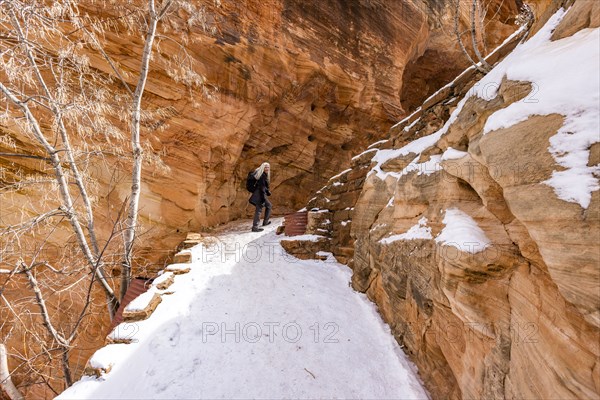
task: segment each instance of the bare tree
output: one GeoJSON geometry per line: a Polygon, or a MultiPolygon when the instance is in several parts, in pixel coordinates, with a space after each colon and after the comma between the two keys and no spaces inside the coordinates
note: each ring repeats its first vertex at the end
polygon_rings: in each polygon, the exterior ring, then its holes
{"type": "MultiPolygon", "coordinates": [[[[145,153],[142,138],[142,123],[170,112],[161,109],[145,110],[142,103],[154,49],[162,40],[175,40],[157,32],[159,23],[179,6],[204,26],[203,9],[175,0],[141,0],[133,3],[114,0],[58,1],[51,3],[41,0],[0,0],[0,105],[0,157],[18,160],[21,167],[14,171],[0,169],[0,196],[9,210],[0,215],[0,299],[5,307],[0,309],[0,319],[9,318],[16,324],[9,327],[0,322],[0,331],[15,334],[14,327],[18,327],[24,340],[31,341],[22,351],[10,354],[27,372],[31,385],[44,385],[57,395],[61,390],[57,377],[68,387],[74,381],[70,358],[81,332],[89,326],[90,317],[99,313],[93,301],[101,289],[106,299],[111,320],[131,281],[135,247],[140,237],[138,218],[143,162],[158,162],[151,152],[145,153]],[[99,209],[103,195],[90,169],[98,164],[108,171],[118,165],[131,172],[130,193],[118,204],[106,204],[107,209],[99,209]],[[136,72],[122,66],[119,59],[106,50],[106,34],[123,31],[143,39],[143,49],[136,72]],[[104,72],[90,64],[90,57],[105,64],[104,72]],[[103,10],[103,17],[85,12],[81,9],[103,10]],[[32,295],[19,298],[27,285],[32,295]],[[49,373],[60,364],[61,374],[49,373]],[[119,283],[114,281],[113,275],[120,275],[119,283]],[[44,332],[37,329],[41,320],[44,332]],[[105,228],[98,228],[99,219],[105,228]]],[[[163,67],[172,78],[188,87],[204,88],[204,79],[194,71],[184,43],[178,43],[181,49],[174,69],[172,61],[161,59],[163,67]]]]}
{"type": "Polygon", "coordinates": [[[148,15],[149,19],[142,57],[139,77],[132,100],[131,125],[131,143],[133,155],[133,164],[131,194],[129,201],[125,235],[125,248],[123,260],[123,267],[121,285],[121,298],[124,297],[131,280],[131,268],[132,252],[136,231],[141,185],[141,174],[143,149],[140,143],[140,133],[141,101],[147,79],[150,60],[152,52],[152,48],[156,35],[157,24],[164,16],[172,5],[172,0],[166,0],[157,9],[154,0],[148,0],[148,15]]]}
{"type": "MultiPolygon", "coordinates": [[[[7,109],[5,117],[11,119],[38,144],[52,168],[59,193],[60,201],[56,208],[67,218],[75,235],[82,254],[91,269],[95,270],[99,281],[105,290],[111,314],[116,308],[118,302],[113,289],[106,279],[98,254],[99,248],[96,236],[92,203],[81,173],[71,141],[73,134],[68,127],[73,125],[76,130],[81,117],[95,118],[92,114],[101,115],[103,103],[99,89],[90,83],[90,70],[86,59],[81,53],[77,42],[58,32],[57,25],[62,21],[75,20],[77,11],[71,3],[66,2],[57,7],[46,7],[34,1],[2,1],[1,25],[7,36],[2,41],[0,67],[5,76],[0,83],[0,90],[5,96],[7,109]],[[51,120],[49,128],[44,129],[40,121],[51,120]],[[77,188],[75,192],[70,187],[70,181],[75,183],[77,188]],[[81,199],[79,208],[74,197],[81,199]],[[82,213],[87,220],[82,224],[82,213]]],[[[48,216],[56,216],[56,213],[44,213],[48,216]]]]}
{"type": "MultiPolygon", "coordinates": [[[[454,25],[454,34],[461,50],[472,65],[481,73],[486,74],[493,68],[487,61],[486,58],[488,51],[486,41],[486,27],[490,22],[496,18],[505,0],[502,0],[492,16],[487,16],[491,5],[484,0],[470,0],[470,4],[461,0],[455,0],[454,25]],[[465,31],[461,31],[461,4],[465,4],[469,6],[468,13],[468,29],[465,31]],[[469,53],[463,41],[463,34],[469,34],[471,45],[474,56],[469,53]]],[[[530,27],[533,21],[533,14],[530,7],[524,3],[516,20],[518,26],[530,27]]]]}
{"type": "Polygon", "coordinates": [[[470,17],[470,25],[469,32],[477,61],[470,55],[465,46],[462,37],[463,33],[460,29],[460,21],[461,9],[460,7],[462,0],[456,0],[454,18],[454,33],[458,43],[462,51],[466,56],[470,63],[476,67],[481,72],[485,74],[491,70],[491,68],[485,60],[479,50],[477,40],[477,32],[479,31],[482,37],[484,37],[483,22],[485,15],[481,15],[479,4],[478,0],[471,0],[470,17]],[[477,14],[479,14],[479,18],[477,18],[477,14]]]}
{"type": "Polygon", "coordinates": [[[10,372],[8,368],[6,346],[0,342],[0,390],[4,390],[4,391],[8,396],[10,400],[22,400],[23,398],[22,394],[18,390],[13,383],[10,376],[10,372]]]}

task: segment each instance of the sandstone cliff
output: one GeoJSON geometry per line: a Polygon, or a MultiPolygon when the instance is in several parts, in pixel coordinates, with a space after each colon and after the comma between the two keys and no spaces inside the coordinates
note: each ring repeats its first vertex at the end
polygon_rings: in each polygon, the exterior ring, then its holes
{"type": "MultiPolygon", "coordinates": [[[[147,257],[155,261],[161,251],[170,252],[187,231],[193,231],[247,215],[247,197],[241,183],[247,171],[266,159],[273,163],[276,212],[283,213],[297,208],[336,171],[349,163],[350,157],[367,144],[376,140],[396,121],[463,69],[467,62],[454,40],[452,32],[453,1],[317,1],[268,0],[263,2],[233,1],[205,2],[211,32],[185,24],[185,10],[174,16],[161,28],[169,35],[185,43],[194,70],[204,76],[208,97],[198,90],[191,91],[169,77],[168,64],[180,50],[168,40],[162,43],[153,63],[144,99],[147,110],[162,108],[161,116],[145,122],[143,137],[160,166],[146,165],[143,174],[141,217],[146,229],[151,229],[146,238],[153,243],[147,257]]],[[[99,210],[120,203],[129,191],[127,163],[123,165],[109,153],[89,170],[98,185],[99,210]]],[[[515,30],[514,19],[518,11],[517,2],[495,1],[489,6],[499,11],[489,15],[486,43],[491,49],[515,30]]],[[[106,51],[128,71],[134,71],[142,46],[140,39],[121,32],[105,35],[106,51]]],[[[32,159],[0,157],[6,180],[45,170],[45,163],[32,159]]],[[[2,151],[37,155],[36,146],[6,120],[1,129],[15,147],[0,144],[2,151]]],[[[91,66],[109,75],[113,70],[96,54],[90,54],[91,66]]],[[[34,212],[37,204],[20,197],[13,200],[18,211],[34,212]]],[[[91,2],[86,12],[96,15],[106,12],[91,2]]],[[[110,228],[110,217],[97,221],[107,232],[110,228]]],[[[30,199],[40,195],[33,188],[23,194],[30,199]]],[[[5,199],[4,215],[10,214],[9,200],[5,199]]]]}
{"type": "Polygon", "coordinates": [[[324,235],[322,248],[353,268],[352,286],[372,298],[397,338],[416,362],[422,377],[434,398],[597,398],[600,393],[600,251],[599,244],[600,220],[598,137],[598,40],[599,12],[597,2],[575,2],[566,15],[549,8],[533,28],[538,34],[521,46],[484,78],[471,68],[425,103],[419,111],[391,129],[388,139],[375,143],[352,160],[351,168],[332,178],[308,204],[310,233],[324,235]],[[543,79],[546,64],[561,70],[553,79],[543,79]],[[564,158],[578,159],[577,175],[564,158]],[[574,54],[584,42],[589,44],[578,59],[574,54]],[[560,108],[549,106],[548,98],[566,104],[560,108]],[[557,139],[572,148],[558,150],[557,139]],[[568,78],[580,73],[584,76],[576,83],[568,78]],[[564,175],[569,177],[559,183],[556,179],[564,175]],[[578,86],[580,96],[571,95],[578,86]]]}
{"type": "MultiPolygon", "coordinates": [[[[162,44],[153,62],[144,105],[150,111],[162,108],[161,117],[144,121],[144,138],[157,163],[144,165],[140,216],[145,233],[135,274],[150,275],[160,267],[186,233],[246,215],[246,194],[241,181],[249,169],[266,159],[272,162],[274,173],[274,201],[278,214],[297,208],[335,172],[348,166],[352,157],[368,144],[383,137],[391,126],[468,65],[453,38],[453,1],[425,0],[411,1],[357,0],[353,2],[334,0],[308,2],[296,0],[238,1],[224,0],[205,4],[214,32],[207,33],[198,26],[184,24],[185,10],[176,15],[161,30],[185,42],[195,70],[204,75],[210,98],[173,81],[167,66],[179,49],[167,41],[162,44]],[[157,264],[144,271],[145,261],[157,264]]],[[[40,198],[56,196],[33,185],[7,195],[13,181],[47,178],[48,166],[35,146],[11,120],[3,119],[1,129],[0,153],[22,153],[32,158],[0,157],[3,190],[0,214],[2,226],[40,211],[40,198]]],[[[105,240],[120,204],[128,195],[128,165],[107,152],[99,163],[88,165],[99,212],[97,223],[105,240]]],[[[491,1],[489,6],[499,11],[490,15],[485,39],[489,48],[495,47],[516,29],[514,22],[520,1],[491,1]]],[[[121,32],[105,35],[106,48],[127,70],[134,70],[142,48],[140,39],[121,32]]],[[[73,370],[77,376],[91,351],[102,341],[106,319],[100,305],[96,306],[87,334],[72,355],[73,370]]],[[[16,320],[4,303],[0,309],[3,339],[18,353],[30,354],[32,350],[21,344],[31,339],[29,333],[9,330],[16,320]]],[[[24,279],[14,279],[3,293],[9,300],[22,299],[25,304],[32,295],[24,279]]],[[[67,293],[50,301],[53,314],[69,315],[69,305],[81,302],[67,293]]],[[[50,239],[59,250],[70,238],[69,234],[59,226],[50,239]]],[[[90,54],[91,67],[109,76],[110,68],[96,55],[90,54]]],[[[13,378],[19,384],[31,378],[30,372],[17,368],[13,378]]],[[[86,10],[95,15],[106,13],[90,0],[86,10]]],[[[441,122],[433,118],[429,127],[419,130],[423,136],[441,122]]],[[[535,1],[541,17],[549,1],[535,1]]],[[[38,386],[33,397],[50,395],[38,386]]],[[[11,371],[21,364],[15,357],[10,360],[11,371]]],[[[57,286],[68,287],[71,283],[67,277],[57,286]]],[[[341,250],[352,253],[348,243],[341,250]]],[[[441,119],[449,112],[443,109],[441,119]]]]}

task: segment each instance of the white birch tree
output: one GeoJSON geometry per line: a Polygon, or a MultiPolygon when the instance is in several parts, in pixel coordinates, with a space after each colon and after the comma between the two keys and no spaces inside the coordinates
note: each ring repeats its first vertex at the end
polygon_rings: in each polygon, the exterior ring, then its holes
{"type": "MultiPolygon", "coordinates": [[[[33,342],[36,352],[13,354],[29,372],[34,384],[44,384],[57,395],[62,389],[56,386],[56,377],[45,371],[58,362],[64,387],[73,383],[70,355],[90,315],[99,312],[94,306],[94,290],[103,292],[111,320],[125,294],[132,277],[136,240],[139,236],[138,218],[143,164],[149,159],[144,153],[142,121],[154,115],[143,108],[143,98],[152,63],[153,51],[161,40],[174,40],[159,33],[159,23],[180,6],[204,27],[203,9],[175,0],[140,0],[132,3],[113,0],[62,0],[51,2],[40,0],[0,0],[0,157],[34,162],[33,172],[0,173],[0,199],[15,209],[0,221],[0,305],[0,316],[9,315],[33,342]],[[89,168],[102,162],[108,171],[118,165],[131,172],[130,192],[122,204],[114,204],[117,214],[98,208],[98,186],[89,168]],[[121,65],[118,55],[110,54],[106,47],[106,35],[112,33],[142,39],[143,50],[134,71],[121,65]],[[31,296],[18,301],[7,296],[9,288],[29,286],[31,296]],[[91,57],[109,67],[103,72],[90,64],[91,57]],[[98,216],[113,228],[107,232],[98,227],[98,216]],[[6,132],[22,136],[22,143],[16,144],[6,132]],[[40,320],[45,332],[34,329],[40,320]],[[49,248],[61,254],[48,256],[49,248]],[[113,272],[118,271],[119,281],[114,281],[113,272]],[[56,305],[56,298],[64,299],[56,305]]],[[[202,87],[204,80],[191,66],[189,57],[185,57],[171,76],[189,87],[202,87]]],[[[164,65],[173,67],[169,60],[163,60],[164,65]]],[[[188,55],[182,43],[181,54],[188,55]]]]}

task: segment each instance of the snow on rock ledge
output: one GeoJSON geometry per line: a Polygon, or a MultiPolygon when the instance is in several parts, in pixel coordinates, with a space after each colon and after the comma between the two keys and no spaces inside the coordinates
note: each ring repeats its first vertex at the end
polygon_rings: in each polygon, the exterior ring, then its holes
{"type": "Polygon", "coordinates": [[[383,244],[389,244],[399,240],[416,240],[420,239],[424,240],[433,239],[431,228],[426,225],[428,221],[426,217],[422,217],[417,224],[413,226],[406,232],[402,234],[398,234],[383,238],[379,242],[383,244]]]}
{"type": "Polygon", "coordinates": [[[123,313],[124,320],[128,322],[144,320],[148,318],[160,303],[162,300],[160,294],[156,292],[154,288],[151,289],[137,297],[127,305],[123,313]]]}
{"type": "Polygon", "coordinates": [[[190,272],[191,269],[190,264],[176,263],[175,264],[171,264],[166,267],[164,271],[171,272],[176,275],[186,274],[186,273],[190,272]]]}
{"type": "Polygon", "coordinates": [[[438,236],[434,240],[442,245],[454,247],[464,252],[474,254],[482,251],[491,245],[491,241],[473,219],[469,215],[458,209],[447,209],[443,221],[445,226],[438,236]]]}
{"type": "Polygon", "coordinates": [[[127,344],[119,343],[117,344],[110,344],[96,351],[88,362],[84,371],[84,375],[100,377],[105,374],[109,373],[114,365],[119,362],[125,357],[127,344]]]}

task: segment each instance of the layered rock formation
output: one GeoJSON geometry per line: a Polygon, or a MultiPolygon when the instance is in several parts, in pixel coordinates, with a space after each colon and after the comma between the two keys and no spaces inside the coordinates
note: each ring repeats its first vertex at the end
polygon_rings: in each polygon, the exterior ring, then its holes
{"type": "MultiPolygon", "coordinates": [[[[495,112],[532,97],[534,84],[504,79],[496,84],[497,96],[482,96],[476,83],[481,76],[470,69],[424,104],[421,110],[391,129],[389,139],[375,144],[353,160],[351,168],[332,178],[308,204],[309,221],[317,221],[324,212],[333,226],[322,225],[307,232],[330,237],[325,249],[353,268],[352,285],[374,301],[396,337],[417,364],[422,377],[434,398],[597,398],[600,393],[600,249],[598,245],[600,226],[600,202],[598,189],[592,191],[589,204],[568,201],[547,182],[560,167],[548,146],[567,118],[559,113],[529,116],[526,120],[487,132],[483,128],[495,112]]],[[[552,40],[561,40],[582,29],[600,26],[597,4],[577,1],[552,34],[552,40]]],[[[587,165],[595,169],[596,183],[598,178],[597,140],[588,150],[587,165]]],[[[546,18],[554,12],[556,8],[545,11],[546,18]]],[[[543,89],[552,92],[552,83],[543,89]]],[[[599,88],[590,88],[592,97],[599,88]]]]}
{"type": "MultiPolygon", "coordinates": [[[[144,101],[146,110],[162,109],[159,118],[145,120],[142,135],[147,144],[147,152],[159,161],[144,166],[140,216],[143,228],[135,275],[150,275],[160,268],[186,233],[246,215],[246,194],[241,183],[247,171],[266,159],[273,163],[273,199],[279,214],[297,208],[334,173],[349,164],[352,156],[369,143],[385,135],[389,127],[467,65],[452,35],[454,2],[434,0],[396,1],[372,0],[340,1],[269,0],[261,2],[224,0],[206,5],[208,18],[215,31],[209,34],[196,24],[186,25],[186,10],[178,11],[161,30],[186,44],[194,70],[204,75],[210,98],[173,81],[167,68],[180,47],[164,40],[154,58],[144,101]],[[145,262],[158,263],[144,270],[145,262]]],[[[97,200],[97,222],[102,241],[107,238],[120,205],[130,192],[128,164],[107,152],[99,163],[88,165],[97,200]]],[[[2,120],[0,152],[26,154],[35,158],[0,157],[3,190],[8,183],[51,174],[40,150],[10,120],[2,120]]],[[[48,195],[53,206],[56,199],[54,193],[32,185],[9,195],[2,193],[0,215],[3,226],[40,212],[40,199],[48,195]]],[[[490,8],[499,12],[489,14],[486,38],[489,49],[503,41],[513,30],[519,1],[490,1],[490,8]]],[[[140,38],[120,32],[105,35],[106,50],[129,72],[135,71],[142,48],[140,38]]],[[[84,337],[71,357],[75,375],[103,336],[103,328],[107,323],[102,304],[97,306],[88,327],[93,333],[84,337]]],[[[16,319],[3,304],[0,314],[7,323],[2,330],[3,340],[20,351],[27,334],[10,336],[10,325],[16,319]]],[[[3,295],[10,299],[32,298],[24,277],[12,280],[3,295]]],[[[49,240],[58,249],[71,240],[68,230],[60,225],[49,240]]],[[[112,72],[97,54],[90,54],[91,67],[109,76],[112,72]]],[[[52,313],[69,315],[62,297],[51,301],[52,313]]],[[[91,1],[85,9],[95,16],[109,12],[91,1]]],[[[14,380],[20,384],[30,376],[28,371],[15,370],[14,380]]],[[[347,242],[342,248],[349,257],[352,248],[347,242]]],[[[10,361],[11,371],[19,364],[14,357],[10,361]]],[[[461,20],[469,19],[464,9],[461,20]]],[[[64,288],[72,284],[65,278],[64,288]]]]}
{"type": "MultiPolygon", "coordinates": [[[[170,41],[163,42],[153,64],[146,91],[145,104],[149,110],[163,108],[160,118],[146,122],[143,135],[161,166],[145,165],[141,205],[141,219],[151,231],[146,237],[153,241],[152,250],[170,251],[186,232],[245,216],[247,204],[242,182],[248,170],[265,160],[273,162],[275,211],[281,213],[297,208],[336,171],[348,164],[351,154],[383,135],[393,123],[466,66],[466,61],[455,42],[452,32],[454,6],[452,1],[366,1],[346,2],[335,0],[312,2],[272,0],[260,3],[227,1],[205,4],[206,15],[214,32],[208,33],[196,25],[185,25],[187,13],[182,10],[163,26],[167,34],[186,42],[193,69],[204,76],[210,99],[175,82],[169,77],[168,62],[180,49],[170,41]]],[[[128,168],[109,154],[104,157],[106,164],[93,166],[90,171],[99,182],[98,198],[117,205],[128,194],[128,168]]],[[[105,38],[106,50],[129,72],[134,72],[142,46],[139,38],[109,31],[105,38]]],[[[491,10],[500,5],[499,13],[489,14],[492,26],[485,38],[491,49],[515,29],[514,18],[518,10],[516,2],[490,2],[491,10]]],[[[37,154],[35,145],[10,124],[1,129],[15,142],[16,148],[4,146],[1,151],[37,154]]],[[[4,169],[8,171],[45,171],[45,164],[27,159],[0,157],[4,169]]],[[[113,71],[98,55],[90,54],[91,66],[109,75],[113,71]]],[[[94,15],[107,12],[91,4],[86,10],[94,15]]],[[[109,230],[109,219],[98,222],[109,230]]],[[[28,197],[37,196],[34,188],[28,197]]]]}

